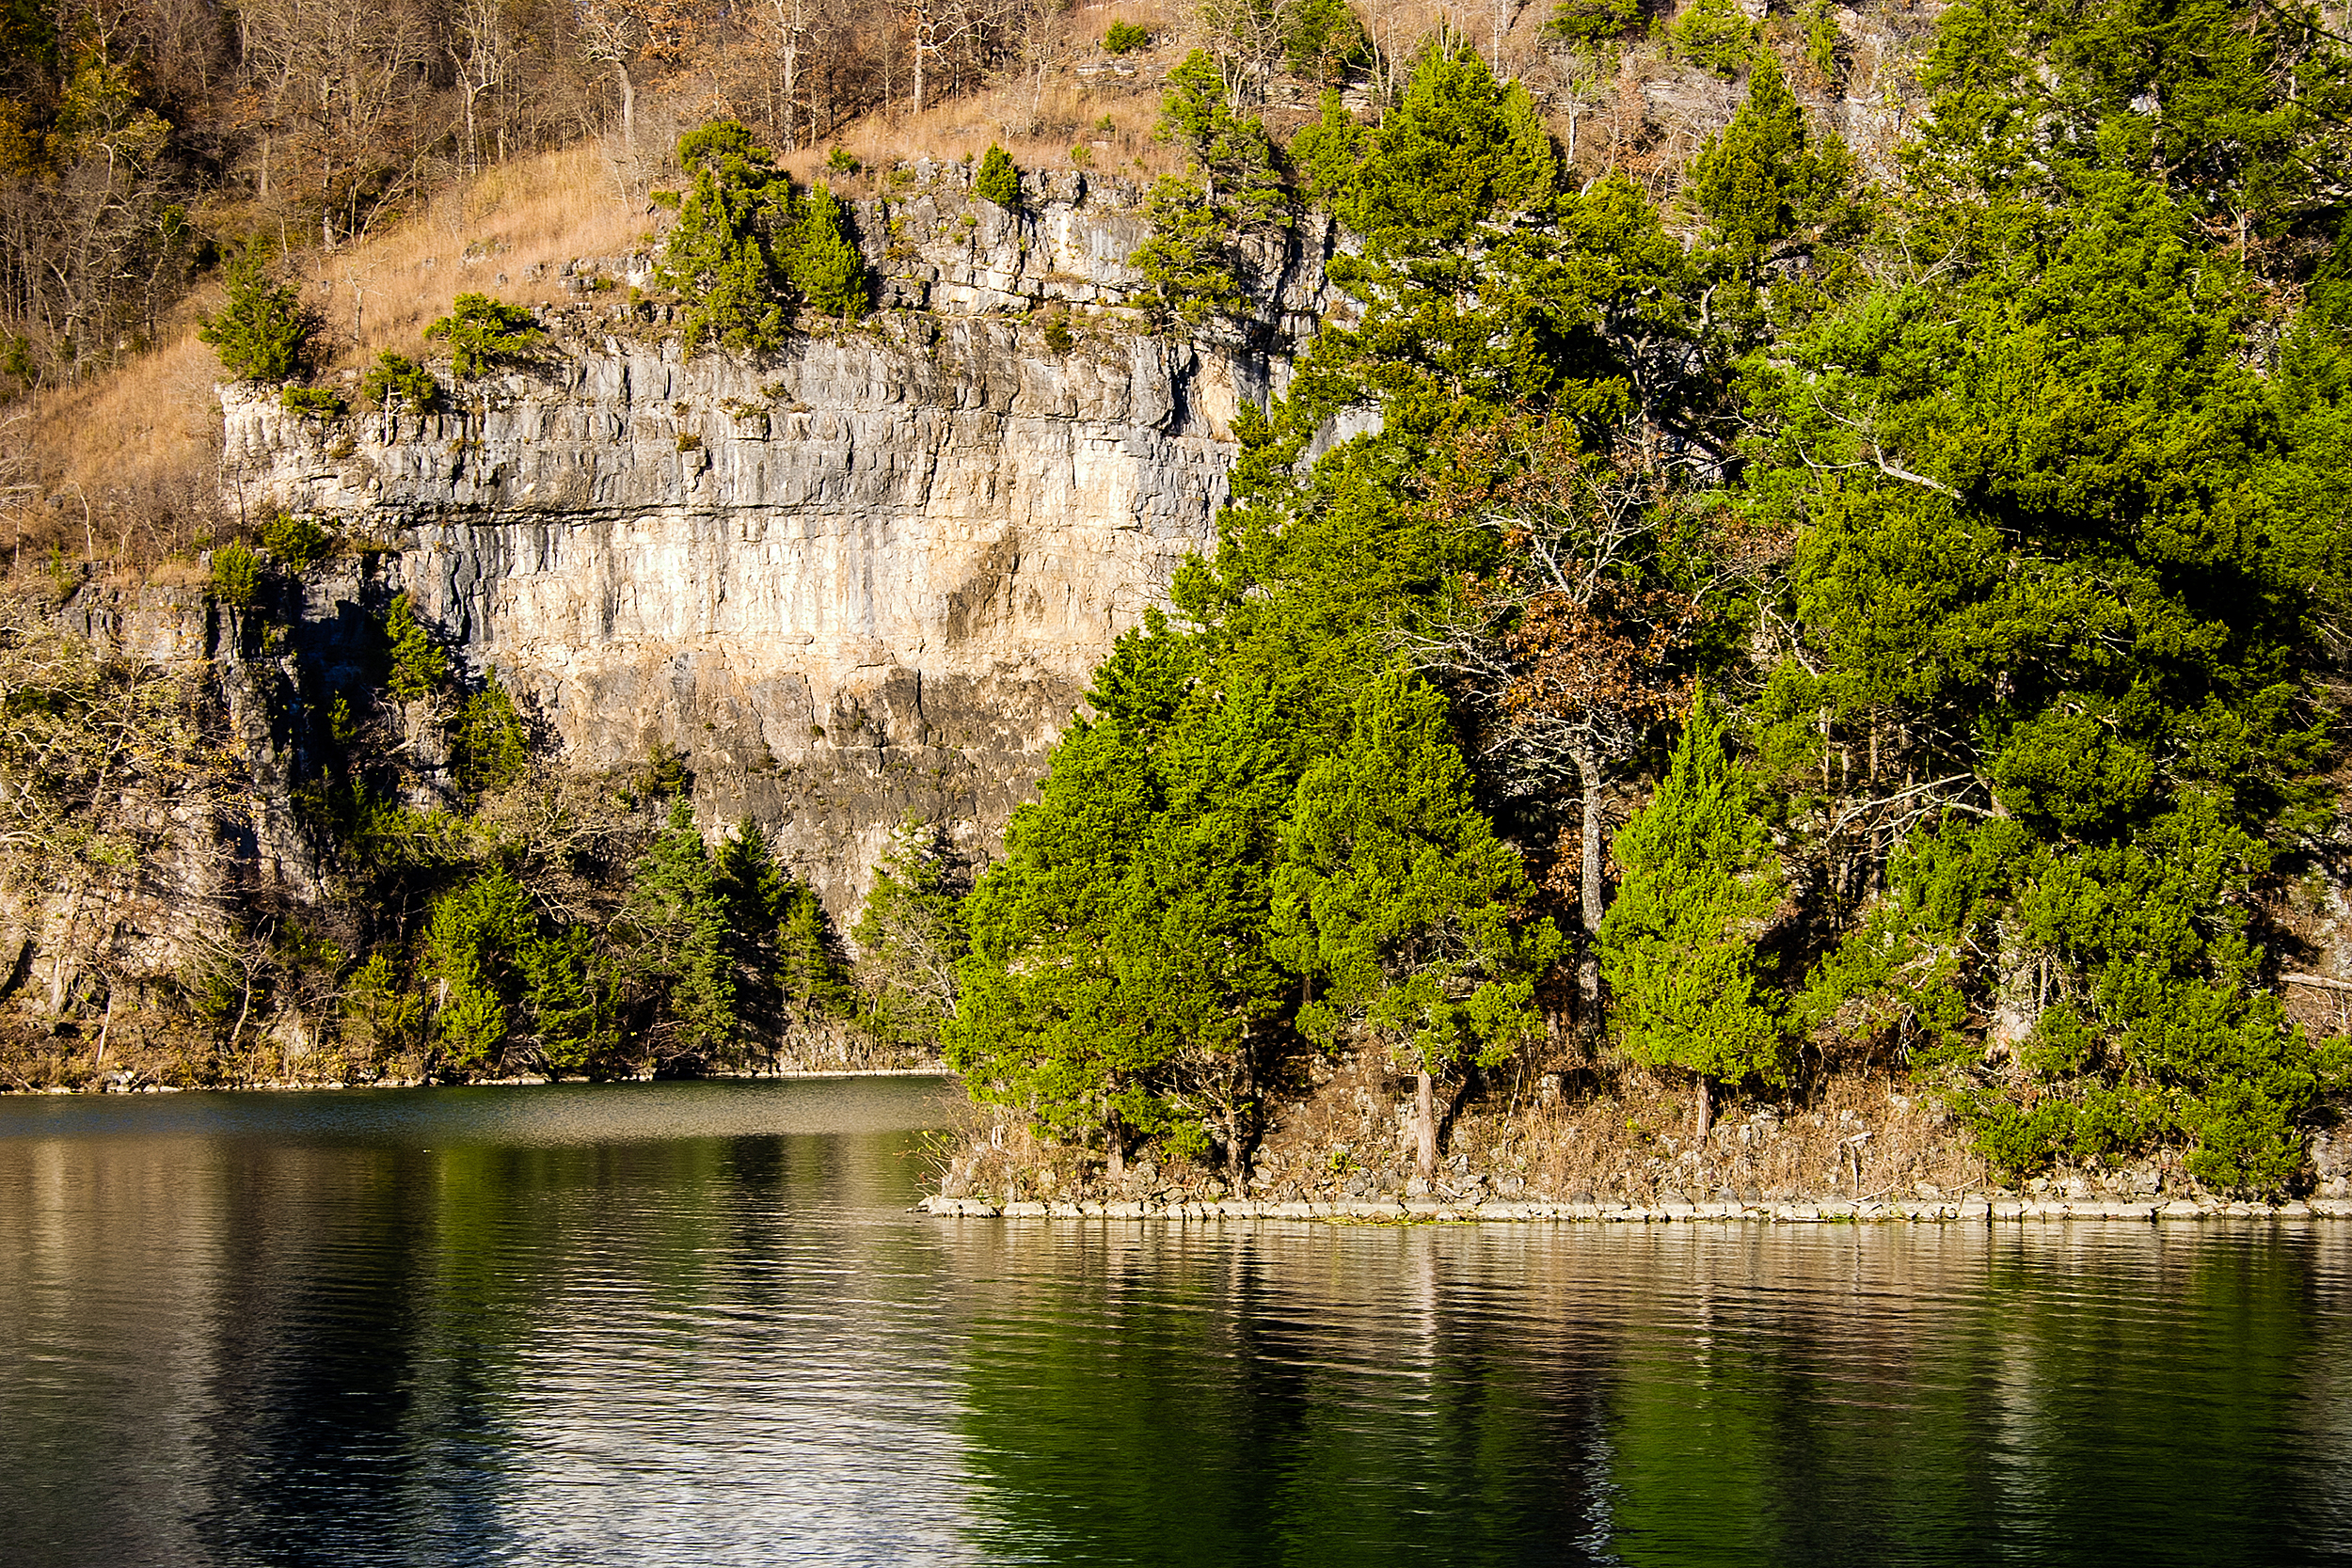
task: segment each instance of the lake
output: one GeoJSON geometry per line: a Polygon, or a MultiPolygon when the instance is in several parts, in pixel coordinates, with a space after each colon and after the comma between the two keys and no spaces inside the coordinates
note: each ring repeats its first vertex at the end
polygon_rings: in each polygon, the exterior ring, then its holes
{"type": "Polygon", "coordinates": [[[2352,1554],[2352,1222],[1875,1227],[1211,1224],[934,1219],[910,1211],[959,1096],[934,1080],[861,1080],[0,1100],[0,1562],[52,1564],[1015,1562],[1019,1563],[2313,1563],[2352,1554]]]}

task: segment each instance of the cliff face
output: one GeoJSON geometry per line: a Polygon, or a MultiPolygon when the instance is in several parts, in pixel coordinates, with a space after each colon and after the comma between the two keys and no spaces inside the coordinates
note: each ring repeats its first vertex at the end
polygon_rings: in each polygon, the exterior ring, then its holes
{"type": "MultiPolygon", "coordinates": [[[[767,822],[838,916],[853,907],[891,824],[909,810],[946,822],[974,848],[989,849],[1113,640],[1159,598],[1184,555],[1209,546],[1231,458],[1233,410],[1279,388],[1296,332],[1323,308],[1320,256],[1267,253],[1262,261],[1263,317],[1217,342],[1152,337],[1132,309],[1141,280],[1124,261],[1145,232],[1126,197],[1090,195],[1074,175],[1038,191],[1020,216],[966,198],[961,167],[918,167],[904,198],[866,203],[856,214],[883,308],[865,325],[817,327],[779,356],[684,356],[641,306],[580,307],[554,323],[555,347],[532,370],[452,388],[440,413],[305,420],[259,393],[225,388],[224,501],[247,515],[273,505],[330,519],[351,539],[381,543],[377,567],[350,577],[352,594],[374,607],[403,587],[477,669],[494,667],[551,729],[568,764],[590,768],[636,764],[658,740],[687,753],[707,823],[749,815],[767,822]]],[[[628,276],[643,259],[575,265],[590,299],[601,271],[628,276]]]]}

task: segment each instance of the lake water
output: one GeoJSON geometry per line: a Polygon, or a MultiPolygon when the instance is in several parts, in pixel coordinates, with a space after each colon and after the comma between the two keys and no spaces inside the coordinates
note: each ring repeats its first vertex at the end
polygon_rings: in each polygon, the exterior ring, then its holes
{"type": "Polygon", "coordinates": [[[2352,1224],[2017,1227],[1350,1227],[937,1220],[909,1212],[954,1093],[924,1080],[0,1100],[0,1563],[56,1564],[1014,1562],[1068,1563],[2235,1563],[2340,1560],[2352,1551],[2352,1224]]]}

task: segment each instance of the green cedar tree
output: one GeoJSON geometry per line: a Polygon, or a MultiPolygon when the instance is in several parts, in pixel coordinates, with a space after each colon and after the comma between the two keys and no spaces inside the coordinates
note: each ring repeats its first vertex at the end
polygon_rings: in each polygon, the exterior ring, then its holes
{"type": "Polygon", "coordinates": [[[315,325],[302,309],[294,286],[274,281],[259,250],[247,249],[225,268],[225,298],[222,309],[201,322],[199,338],[215,349],[225,371],[237,379],[282,383],[304,372],[315,325]]]}
{"type": "Polygon", "coordinates": [[[973,195],[1009,212],[1017,212],[1021,206],[1021,195],[1018,172],[1009,153],[999,145],[992,143],[983,156],[972,183],[973,195]]]}
{"type": "Polygon", "coordinates": [[[1613,849],[1623,879],[1598,935],[1601,968],[1613,999],[1615,1037],[1630,1057],[1651,1066],[1679,1068],[1693,1073],[1700,1089],[1700,1138],[1704,1142],[1711,1117],[1713,1085],[1753,1080],[1777,1085],[1785,1076],[1788,1038],[1780,999],[1760,981],[1756,940],[1781,897],[1783,877],[1747,777],[1727,753],[1724,724],[1703,687],[1695,694],[1668,771],[1652,799],[1617,834],[1613,849]]]}
{"type": "Polygon", "coordinates": [[[1518,912],[1531,892],[1516,852],[1500,841],[1471,798],[1471,781],[1449,729],[1444,698],[1400,661],[1382,669],[1361,690],[1345,743],[1313,762],[1299,782],[1285,832],[1288,852],[1276,884],[1272,919],[1295,967],[1323,977],[1324,994],[1300,1010],[1299,1026],[1310,1038],[1327,1042],[1355,1028],[1391,1050],[1417,1076],[1418,1164],[1424,1177],[1434,1174],[1438,1129],[1434,1085],[1469,1065],[1495,1065],[1542,1026],[1533,1000],[1534,983],[1557,956],[1558,938],[1549,919],[1524,926],[1518,912]]]}

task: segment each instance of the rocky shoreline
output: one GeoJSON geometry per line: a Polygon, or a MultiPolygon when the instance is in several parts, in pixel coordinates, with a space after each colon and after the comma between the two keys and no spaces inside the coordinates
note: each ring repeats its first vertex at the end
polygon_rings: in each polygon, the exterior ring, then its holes
{"type": "Polygon", "coordinates": [[[2319,1198],[2273,1204],[2238,1202],[2208,1197],[2131,1200],[2023,1197],[2010,1195],[1964,1194],[1944,1200],[1888,1201],[1831,1199],[1767,1203],[1707,1202],[1643,1206],[1581,1202],[1384,1200],[1269,1201],[1245,1199],[1153,1201],[1023,1201],[996,1203],[978,1198],[930,1196],[916,1207],[924,1213],[954,1218],[1153,1220],[1184,1222],[1232,1220],[1307,1220],[1365,1224],[1527,1222],[1669,1223],[1743,1221],[1775,1224],[1861,1223],[1997,1223],[2005,1221],[2127,1221],[2142,1223],[2215,1219],[2352,1219],[2352,1198],[2319,1198]]]}

